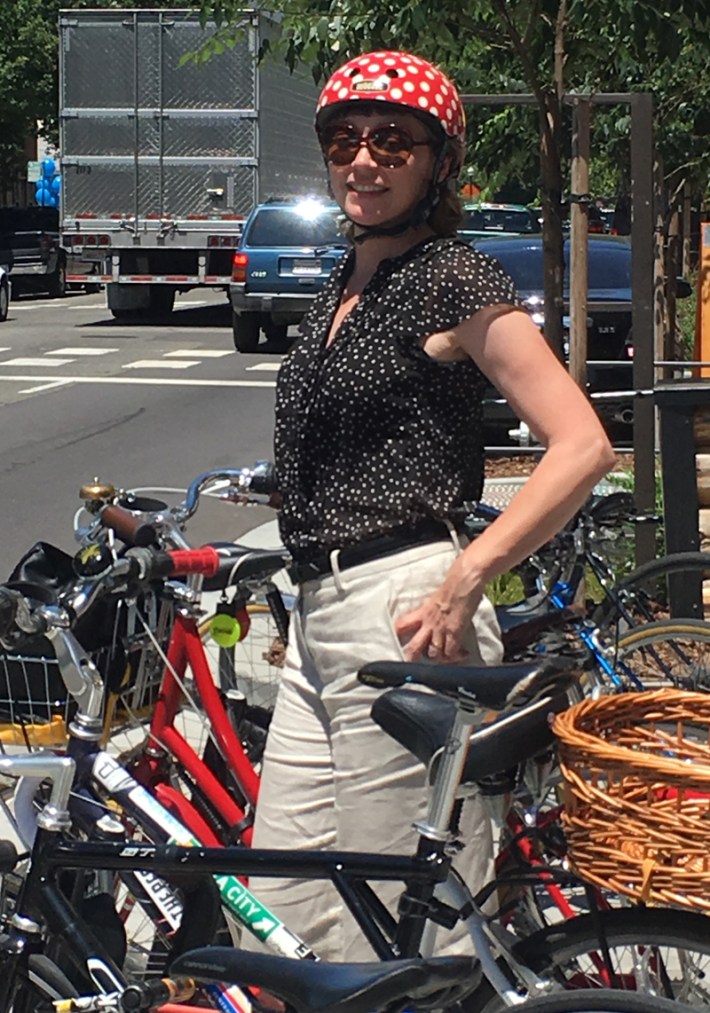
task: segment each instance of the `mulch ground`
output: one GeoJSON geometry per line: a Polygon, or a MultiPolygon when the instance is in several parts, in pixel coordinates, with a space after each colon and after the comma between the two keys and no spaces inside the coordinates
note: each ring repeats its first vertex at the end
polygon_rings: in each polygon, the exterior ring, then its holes
{"type": "MultiPolygon", "coordinates": [[[[530,475],[537,465],[539,459],[539,455],[523,454],[511,454],[509,455],[498,455],[487,458],[485,468],[485,475],[489,478],[496,478],[517,477],[530,475]]],[[[633,454],[622,454],[617,456],[616,470],[622,471],[628,468],[633,468],[633,454]]]]}

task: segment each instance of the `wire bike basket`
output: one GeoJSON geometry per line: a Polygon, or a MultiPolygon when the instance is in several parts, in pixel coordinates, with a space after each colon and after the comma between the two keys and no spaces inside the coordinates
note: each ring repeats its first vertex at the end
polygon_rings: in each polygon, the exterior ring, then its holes
{"type": "Polygon", "coordinates": [[[710,695],[665,688],[654,692],[626,693],[583,701],[555,717],[553,728],[559,740],[560,765],[564,779],[565,811],[562,818],[572,867],[583,879],[640,902],[674,905],[710,913],[710,695]]]}
{"type": "MultiPolygon", "coordinates": [[[[157,698],[164,668],[161,651],[165,647],[172,622],[172,606],[155,600],[152,595],[146,595],[141,601],[123,605],[116,616],[106,642],[86,652],[102,676],[106,692],[106,725],[112,732],[149,711],[157,698]],[[157,632],[150,638],[144,633],[147,625],[157,632]]],[[[66,689],[50,641],[39,637],[36,644],[18,653],[0,651],[0,753],[42,749],[62,749],[66,744],[67,726],[76,708],[66,689]]]]}

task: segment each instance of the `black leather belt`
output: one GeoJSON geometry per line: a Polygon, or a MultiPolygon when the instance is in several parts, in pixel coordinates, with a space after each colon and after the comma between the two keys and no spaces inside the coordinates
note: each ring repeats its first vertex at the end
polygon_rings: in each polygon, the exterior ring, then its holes
{"type": "MultiPolygon", "coordinates": [[[[337,558],[338,569],[343,570],[393,554],[416,545],[451,539],[450,529],[442,521],[425,521],[413,528],[403,529],[392,533],[374,537],[358,544],[340,549],[337,558]]],[[[290,578],[296,585],[334,572],[329,554],[322,554],[306,562],[294,562],[287,570],[290,578]]]]}

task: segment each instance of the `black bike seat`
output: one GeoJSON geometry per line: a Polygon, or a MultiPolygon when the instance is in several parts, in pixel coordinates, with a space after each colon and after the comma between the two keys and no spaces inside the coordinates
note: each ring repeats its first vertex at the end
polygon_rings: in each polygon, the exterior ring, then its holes
{"type": "Polygon", "coordinates": [[[468,993],[478,982],[476,959],[467,957],[451,957],[342,964],[291,959],[268,954],[251,953],[228,947],[208,947],[193,950],[177,957],[170,967],[171,975],[262,987],[283,1000],[295,1009],[309,1013],[369,1013],[400,1000],[411,1000],[418,1008],[449,1005],[468,993]]]}
{"type": "Polygon", "coordinates": [[[543,662],[513,663],[487,667],[393,661],[370,662],[358,671],[359,680],[369,686],[380,688],[408,685],[420,685],[443,695],[456,698],[464,697],[486,709],[502,710],[523,695],[529,697],[569,672],[569,664],[546,658],[543,662]]]}
{"type": "MultiPolygon", "coordinates": [[[[549,715],[566,710],[570,703],[565,686],[558,685],[535,701],[529,701],[521,708],[508,711],[492,722],[483,724],[472,730],[468,755],[462,777],[462,783],[472,783],[509,769],[545,751],[554,742],[549,715]]],[[[372,706],[371,714],[374,720],[383,730],[428,767],[436,755],[442,751],[450,732],[456,709],[454,702],[432,694],[411,689],[401,688],[390,690],[380,695],[372,706]]],[[[569,676],[567,687],[576,680],[569,676]]]]}

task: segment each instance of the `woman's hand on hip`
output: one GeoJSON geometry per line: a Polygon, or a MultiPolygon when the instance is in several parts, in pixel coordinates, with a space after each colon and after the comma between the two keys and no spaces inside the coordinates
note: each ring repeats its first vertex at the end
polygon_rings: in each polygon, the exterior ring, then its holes
{"type": "Polygon", "coordinates": [[[407,641],[404,648],[405,659],[412,661],[423,658],[449,663],[464,661],[468,653],[463,646],[464,638],[470,629],[473,616],[483,596],[483,589],[469,590],[463,587],[456,560],[445,580],[421,605],[402,616],[395,622],[395,629],[399,639],[407,641]]]}

